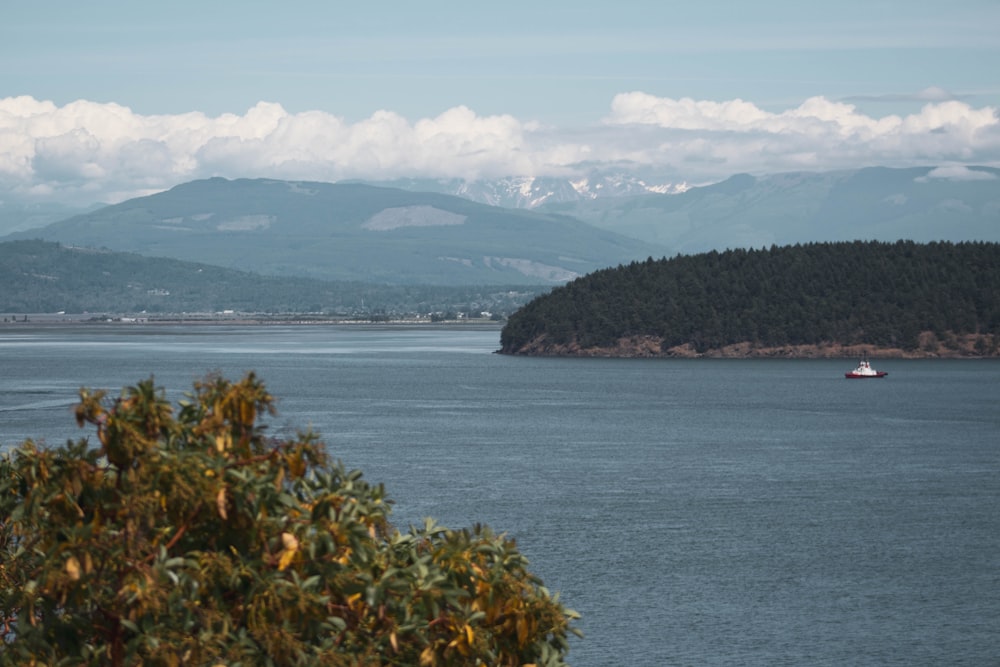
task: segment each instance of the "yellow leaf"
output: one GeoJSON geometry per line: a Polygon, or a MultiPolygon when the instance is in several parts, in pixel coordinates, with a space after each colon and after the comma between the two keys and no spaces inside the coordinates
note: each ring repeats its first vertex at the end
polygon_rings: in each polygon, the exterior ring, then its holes
{"type": "Polygon", "coordinates": [[[431,646],[427,646],[422,652],[420,656],[420,665],[423,667],[431,667],[437,663],[436,655],[435,652],[431,646]]]}
{"type": "Polygon", "coordinates": [[[296,452],[286,455],[286,464],[290,473],[296,478],[304,476],[306,472],[306,463],[302,455],[301,451],[294,451],[296,452]]]}
{"type": "Polygon", "coordinates": [[[253,422],[255,418],[255,407],[252,401],[241,401],[239,408],[241,422],[245,424],[249,424],[253,422]]]}
{"type": "Polygon", "coordinates": [[[295,551],[298,547],[299,543],[296,537],[292,534],[288,532],[283,532],[281,536],[283,547],[287,550],[295,551]]]}
{"type": "Polygon", "coordinates": [[[76,557],[71,555],[67,560],[65,566],[65,570],[71,580],[76,581],[80,579],[80,573],[81,569],[79,561],[76,557]]]}
{"type": "Polygon", "coordinates": [[[464,627],[466,638],[469,645],[473,644],[474,640],[474,631],[470,625],[466,624],[464,627]]]}
{"type": "Polygon", "coordinates": [[[280,558],[278,568],[280,572],[288,568],[295,556],[296,552],[287,550],[282,552],[282,554],[280,558]]]}
{"type": "Polygon", "coordinates": [[[284,548],[279,560],[279,570],[283,571],[290,565],[295,556],[299,547],[299,543],[296,537],[292,534],[288,532],[284,532],[281,536],[282,543],[284,548]]]}
{"type": "Polygon", "coordinates": [[[219,516],[224,520],[228,519],[226,508],[227,501],[226,498],[226,488],[223,486],[219,491],[216,498],[216,505],[219,516]]]}

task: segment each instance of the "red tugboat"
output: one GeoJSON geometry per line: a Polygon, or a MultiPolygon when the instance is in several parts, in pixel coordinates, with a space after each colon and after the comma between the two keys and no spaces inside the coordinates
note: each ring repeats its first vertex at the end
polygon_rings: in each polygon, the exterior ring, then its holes
{"type": "Polygon", "coordinates": [[[845,373],[845,377],[849,379],[883,378],[889,374],[885,371],[877,371],[871,367],[869,362],[867,358],[860,360],[858,367],[852,371],[845,373]]]}

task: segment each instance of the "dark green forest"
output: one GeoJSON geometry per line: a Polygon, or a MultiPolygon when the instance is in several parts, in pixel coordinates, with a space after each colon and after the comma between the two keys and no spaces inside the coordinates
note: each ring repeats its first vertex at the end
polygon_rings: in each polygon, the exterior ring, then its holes
{"type": "Polygon", "coordinates": [[[501,334],[502,353],[522,353],[530,343],[547,347],[572,344],[585,348],[614,346],[621,338],[652,337],[662,339],[662,349],[689,344],[699,353],[745,342],[759,348],[834,343],[917,350],[922,332],[933,332],[938,338],[966,334],[988,334],[995,345],[1000,329],[1000,244],[980,242],[891,243],[857,241],[732,250],[638,262],[594,272],[536,298],[510,317],[501,334]]]}
{"type": "Polygon", "coordinates": [[[488,286],[484,287],[399,286],[261,275],[251,271],[238,271],[210,265],[135,254],[66,246],[53,242],[30,240],[0,243],[0,313],[132,313],[162,314],[231,311],[258,313],[320,313],[330,315],[357,316],[401,315],[440,312],[480,312],[485,310],[507,315],[546,288],[488,286]]]}

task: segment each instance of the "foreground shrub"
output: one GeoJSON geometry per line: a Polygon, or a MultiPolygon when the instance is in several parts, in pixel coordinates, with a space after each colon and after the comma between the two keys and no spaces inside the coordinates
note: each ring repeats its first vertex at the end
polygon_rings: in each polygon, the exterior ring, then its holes
{"type": "Polygon", "coordinates": [[[252,373],[236,383],[214,375],[196,383],[192,394],[175,409],[150,379],[127,388],[113,401],[101,391],[80,390],[77,424],[97,429],[95,445],[87,437],[58,448],[43,448],[29,440],[0,460],[0,664],[71,665],[562,665],[574,614],[545,590],[512,540],[480,526],[455,532],[429,522],[403,533],[392,527],[385,490],[327,458],[322,443],[310,432],[285,441],[267,439],[258,417],[274,412],[272,396],[252,373]]]}

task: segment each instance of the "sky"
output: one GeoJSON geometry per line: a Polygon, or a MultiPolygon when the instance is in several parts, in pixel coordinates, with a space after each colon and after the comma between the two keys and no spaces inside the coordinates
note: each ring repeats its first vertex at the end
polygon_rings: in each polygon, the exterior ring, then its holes
{"type": "Polygon", "coordinates": [[[44,200],[79,205],[116,202],[210,176],[315,180],[540,176],[579,178],[590,173],[628,171],[660,183],[700,185],[743,172],[758,174],[881,166],[942,166],[959,175],[967,165],[1000,166],[1000,0],[843,0],[822,3],[776,0],[570,2],[553,0],[379,2],[178,0],[169,3],[53,1],[6,3],[0,22],[0,201],[44,200]]]}

